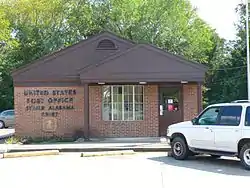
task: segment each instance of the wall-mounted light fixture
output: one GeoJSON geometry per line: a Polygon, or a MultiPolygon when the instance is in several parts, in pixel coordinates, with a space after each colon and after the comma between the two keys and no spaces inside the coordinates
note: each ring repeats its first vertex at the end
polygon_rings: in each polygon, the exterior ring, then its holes
{"type": "Polygon", "coordinates": [[[98,82],[99,85],[104,85],[106,83],[102,82],[98,82]]]}
{"type": "Polygon", "coordinates": [[[185,80],[181,81],[181,84],[187,84],[189,82],[187,81],[183,81],[185,80]]]}
{"type": "Polygon", "coordinates": [[[140,84],[146,84],[148,82],[142,82],[144,81],[140,82],[138,83],[140,84]]]}

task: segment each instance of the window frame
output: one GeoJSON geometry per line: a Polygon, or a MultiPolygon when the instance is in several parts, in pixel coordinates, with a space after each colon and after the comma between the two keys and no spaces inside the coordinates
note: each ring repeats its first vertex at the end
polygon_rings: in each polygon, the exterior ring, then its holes
{"type": "Polygon", "coordinates": [[[242,119],[243,107],[240,105],[229,105],[227,106],[213,106],[209,107],[202,112],[198,117],[196,123],[196,125],[202,126],[204,125],[198,124],[198,122],[199,120],[202,115],[207,111],[212,108],[219,108],[220,110],[216,119],[216,123],[214,124],[207,125],[210,126],[224,127],[228,126],[233,127],[241,126],[240,125],[242,119]],[[241,109],[240,121],[239,122],[237,125],[223,124],[220,123],[221,117],[221,116],[223,112],[226,107],[240,107],[241,109]]]}
{"type": "Polygon", "coordinates": [[[247,114],[248,108],[250,111],[250,106],[247,106],[245,110],[245,114],[244,123],[244,127],[249,127],[250,129],[250,124],[249,126],[246,124],[247,120],[247,114]]]}
{"type": "Polygon", "coordinates": [[[1,112],[1,116],[14,116],[15,114],[14,110],[8,110],[1,112]],[[9,113],[13,113],[12,112],[14,113],[10,115],[9,113]]]}
{"type": "Polygon", "coordinates": [[[134,85],[122,85],[116,84],[118,85],[106,85],[102,86],[102,117],[101,115],[102,121],[144,121],[144,110],[145,112],[144,103],[144,98],[145,94],[144,89],[144,85],[138,85],[140,84],[134,85]],[[124,91],[124,87],[126,86],[132,86],[133,88],[133,92],[132,96],[133,100],[132,99],[133,108],[132,112],[133,114],[133,118],[131,119],[127,119],[125,120],[124,96],[125,96],[124,91]],[[121,86],[122,88],[122,112],[121,119],[114,119],[114,112],[113,114],[114,106],[114,87],[118,87],[116,86],[121,86]],[[104,99],[104,87],[110,87],[110,96],[111,104],[110,102],[111,108],[111,119],[105,119],[104,116],[104,104],[105,106],[104,99]],[[142,89],[142,96],[141,94],[142,99],[142,103],[138,103],[142,105],[142,119],[136,119],[136,112],[135,108],[136,104],[137,104],[135,100],[135,96],[139,94],[135,92],[135,90],[136,86],[140,86],[142,89]]]}
{"type": "MultiPolygon", "coordinates": [[[[200,118],[201,118],[201,116],[209,110],[213,108],[218,108],[220,110],[218,114],[216,119],[216,123],[214,125],[210,125],[209,126],[216,126],[218,123],[218,119],[220,115],[222,106],[213,106],[206,108],[197,118],[196,124],[194,125],[204,126],[203,125],[198,123],[200,118]]],[[[208,125],[205,125],[205,126],[208,126],[208,125]]]]}
{"type": "Polygon", "coordinates": [[[226,127],[224,126],[235,127],[240,126],[241,121],[242,119],[243,107],[240,105],[230,105],[226,106],[223,106],[221,111],[217,119],[217,121],[218,125],[216,126],[223,126],[226,127]],[[221,124],[220,122],[222,114],[226,107],[240,107],[241,109],[240,118],[239,123],[235,125],[227,124],[221,124]]]}

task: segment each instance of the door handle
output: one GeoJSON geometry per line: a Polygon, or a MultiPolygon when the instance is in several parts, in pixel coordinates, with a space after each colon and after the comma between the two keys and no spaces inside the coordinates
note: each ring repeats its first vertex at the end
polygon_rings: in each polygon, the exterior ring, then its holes
{"type": "Polygon", "coordinates": [[[212,132],[213,132],[211,128],[207,127],[205,127],[205,129],[210,130],[212,132]]]}

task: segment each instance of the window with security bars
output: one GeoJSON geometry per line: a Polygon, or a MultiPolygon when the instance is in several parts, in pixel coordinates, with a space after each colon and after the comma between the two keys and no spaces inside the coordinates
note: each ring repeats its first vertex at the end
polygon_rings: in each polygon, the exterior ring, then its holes
{"type": "Polygon", "coordinates": [[[103,120],[108,121],[130,121],[143,120],[143,101],[144,89],[142,85],[113,85],[111,86],[103,86],[103,94],[102,92],[103,99],[102,104],[103,102],[102,114],[103,120]]]}

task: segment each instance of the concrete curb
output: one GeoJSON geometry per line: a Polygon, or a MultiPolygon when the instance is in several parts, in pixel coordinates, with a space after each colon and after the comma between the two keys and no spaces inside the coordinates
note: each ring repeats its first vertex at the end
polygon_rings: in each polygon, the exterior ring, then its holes
{"type": "Polygon", "coordinates": [[[143,147],[139,147],[137,148],[133,148],[133,151],[138,152],[168,152],[172,149],[170,148],[165,147],[155,148],[149,148],[151,147],[147,148],[143,147]]]}
{"type": "Polygon", "coordinates": [[[10,134],[2,135],[1,134],[0,139],[7,139],[13,136],[15,134],[13,133],[8,133],[10,134]]]}
{"type": "Polygon", "coordinates": [[[42,156],[49,155],[59,155],[60,152],[57,150],[47,150],[43,151],[36,151],[24,152],[20,152],[4,153],[2,154],[2,158],[11,158],[26,157],[42,156]]]}
{"type": "MultiPolygon", "coordinates": [[[[60,152],[96,152],[113,151],[117,151],[132,150],[135,152],[168,152],[172,149],[169,147],[161,147],[157,148],[149,147],[102,147],[98,148],[54,148],[54,149],[59,151],[60,152]]],[[[32,148],[28,149],[24,148],[22,149],[7,149],[8,153],[20,152],[24,152],[41,151],[51,151],[51,149],[45,149],[41,148],[41,149],[32,148]]]]}
{"type": "Polygon", "coordinates": [[[172,157],[172,152],[170,151],[168,152],[167,153],[167,157],[172,157]]]}
{"type": "Polygon", "coordinates": [[[105,156],[110,156],[125,155],[132,155],[136,153],[132,150],[124,150],[122,151],[115,151],[99,152],[93,152],[81,153],[80,157],[90,157],[105,156]]]}

